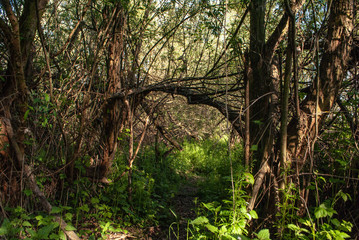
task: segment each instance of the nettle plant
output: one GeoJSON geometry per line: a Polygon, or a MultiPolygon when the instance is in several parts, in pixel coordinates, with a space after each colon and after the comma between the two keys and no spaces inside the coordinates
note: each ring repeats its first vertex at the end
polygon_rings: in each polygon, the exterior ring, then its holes
{"type": "MultiPolygon", "coordinates": [[[[234,189],[231,189],[232,195],[230,199],[225,199],[220,202],[216,201],[208,203],[201,203],[197,209],[197,218],[189,222],[188,227],[188,231],[191,239],[250,239],[246,236],[248,233],[247,227],[250,220],[259,218],[255,210],[248,211],[247,208],[248,203],[246,199],[250,198],[245,190],[248,185],[252,185],[254,182],[253,176],[249,173],[242,173],[234,185],[234,189]]],[[[255,235],[261,240],[270,239],[270,234],[268,229],[264,229],[255,235]]]]}
{"type": "Polygon", "coordinates": [[[299,219],[297,224],[290,223],[286,226],[289,231],[288,235],[284,235],[282,239],[293,238],[305,240],[315,239],[322,240],[331,239],[340,240],[350,238],[349,234],[352,230],[352,223],[344,220],[339,220],[334,216],[338,214],[334,207],[336,202],[341,199],[345,202],[351,199],[350,195],[339,190],[333,199],[328,199],[315,208],[311,215],[308,211],[308,218],[299,219]]]}

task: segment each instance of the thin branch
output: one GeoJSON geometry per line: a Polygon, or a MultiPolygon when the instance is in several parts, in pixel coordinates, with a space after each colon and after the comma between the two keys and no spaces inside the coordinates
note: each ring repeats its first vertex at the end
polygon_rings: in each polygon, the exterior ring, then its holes
{"type": "MultiPolygon", "coordinates": [[[[276,28],[275,29],[272,34],[268,39],[265,45],[265,56],[267,60],[271,60],[273,57],[275,51],[279,43],[288,29],[288,27],[287,29],[289,17],[287,12],[285,12],[276,28]]],[[[294,4],[291,8],[291,12],[295,12],[298,9],[304,4],[304,0],[298,0],[296,4],[294,4]]]]}
{"type": "Polygon", "coordinates": [[[235,38],[239,31],[249,11],[250,7],[250,3],[249,3],[238,25],[235,31],[230,39],[227,44],[223,51],[220,55],[217,60],[214,64],[212,68],[204,75],[207,76],[212,73],[215,69],[217,65],[225,54],[228,49],[230,46],[233,39],[235,38]]]}
{"type": "Polygon", "coordinates": [[[83,11],[81,16],[76,25],[73,29],[72,31],[69,35],[67,40],[63,46],[55,53],[52,54],[52,57],[55,57],[61,54],[75,39],[79,31],[79,27],[80,27],[84,17],[88,9],[92,2],[92,0],[89,0],[86,5],[83,11]]]}
{"type": "Polygon", "coordinates": [[[10,43],[11,39],[11,30],[9,26],[5,23],[3,19],[0,18],[0,28],[3,33],[3,35],[10,43]]]}
{"type": "Polygon", "coordinates": [[[15,33],[18,32],[19,27],[18,20],[15,14],[12,9],[10,2],[7,0],[0,0],[2,6],[3,6],[7,16],[13,29],[15,33]]]}

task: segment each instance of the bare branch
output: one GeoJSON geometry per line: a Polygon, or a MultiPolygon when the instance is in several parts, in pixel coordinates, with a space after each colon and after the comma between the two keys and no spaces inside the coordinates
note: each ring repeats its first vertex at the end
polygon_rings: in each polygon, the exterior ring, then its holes
{"type": "Polygon", "coordinates": [[[52,54],[53,57],[55,57],[61,54],[75,39],[78,34],[78,33],[80,29],[79,27],[80,27],[84,17],[92,1],[90,0],[89,0],[84,9],[81,16],[76,25],[73,29],[71,33],[69,35],[67,40],[63,46],[57,52],[52,54]]]}

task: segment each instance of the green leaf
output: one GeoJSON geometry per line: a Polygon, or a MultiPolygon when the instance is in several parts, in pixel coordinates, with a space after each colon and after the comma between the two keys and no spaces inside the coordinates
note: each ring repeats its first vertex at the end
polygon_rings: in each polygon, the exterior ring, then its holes
{"type": "Polygon", "coordinates": [[[77,229],[75,227],[71,225],[67,225],[65,228],[66,231],[74,231],[77,229]]]}
{"type": "Polygon", "coordinates": [[[296,231],[300,231],[301,228],[299,226],[292,224],[288,224],[287,226],[289,229],[298,232],[296,231]]]}
{"type": "Polygon", "coordinates": [[[258,145],[252,145],[250,149],[252,151],[257,151],[258,149],[258,145]]]}
{"type": "Polygon", "coordinates": [[[350,200],[350,195],[346,193],[344,193],[341,189],[336,195],[344,200],[345,203],[348,199],[348,196],[350,200]]]}
{"type": "Polygon", "coordinates": [[[61,240],[67,240],[67,238],[66,234],[62,231],[60,231],[59,236],[61,240]]]}
{"type": "Polygon", "coordinates": [[[26,231],[34,238],[35,235],[36,237],[36,231],[30,228],[27,228],[26,231]]]}
{"type": "Polygon", "coordinates": [[[61,212],[63,210],[60,208],[55,206],[53,207],[52,208],[50,214],[56,214],[61,212]]]}
{"type": "Polygon", "coordinates": [[[23,227],[32,227],[32,224],[28,221],[24,221],[22,224],[23,227]]]}
{"type": "Polygon", "coordinates": [[[261,240],[270,240],[270,233],[268,229],[262,229],[257,235],[258,239],[261,240]]]}
{"type": "Polygon", "coordinates": [[[53,233],[51,234],[50,234],[49,238],[52,239],[59,239],[59,235],[54,233],[53,233]]]}
{"type": "Polygon", "coordinates": [[[31,191],[33,190],[27,189],[26,189],[22,192],[24,192],[26,196],[31,196],[33,192],[31,191]]]}
{"type": "Polygon", "coordinates": [[[215,210],[214,205],[213,203],[209,203],[205,204],[207,203],[202,203],[204,207],[211,211],[214,211],[215,210]]]}
{"type": "Polygon", "coordinates": [[[25,112],[24,117],[24,121],[26,121],[28,117],[28,115],[30,111],[30,109],[29,109],[25,112]]]}
{"type": "Polygon", "coordinates": [[[4,219],[4,220],[0,228],[0,236],[3,236],[7,234],[8,232],[8,228],[10,225],[10,223],[8,219],[4,219]]]}
{"type": "Polygon", "coordinates": [[[38,238],[43,239],[48,239],[49,237],[50,232],[54,229],[54,225],[53,224],[49,224],[49,225],[43,227],[39,230],[37,234],[38,238]]]}
{"type": "Polygon", "coordinates": [[[327,208],[323,202],[318,208],[316,208],[315,212],[315,216],[317,219],[322,218],[328,216],[328,213],[327,208]]]}
{"type": "Polygon", "coordinates": [[[71,221],[73,217],[73,214],[71,213],[66,213],[65,215],[65,219],[69,221],[71,221]]]}
{"type": "Polygon", "coordinates": [[[111,224],[111,222],[107,222],[103,228],[103,231],[106,232],[109,228],[111,224]]]}
{"type": "Polygon", "coordinates": [[[227,229],[225,225],[224,225],[220,228],[219,233],[219,235],[225,235],[223,234],[227,233],[228,230],[227,229]]]}
{"type": "Polygon", "coordinates": [[[336,236],[341,238],[337,238],[340,239],[350,238],[350,237],[347,233],[338,231],[336,231],[336,236]]]}
{"type": "Polygon", "coordinates": [[[93,204],[97,204],[101,201],[97,198],[91,198],[91,203],[93,204]]]}
{"type": "Polygon", "coordinates": [[[177,220],[177,215],[171,208],[169,209],[170,211],[177,220]]]}
{"type": "Polygon", "coordinates": [[[44,93],[45,101],[48,102],[50,101],[50,96],[46,93],[44,93]]]}
{"type": "Polygon", "coordinates": [[[85,212],[89,212],[90,209],[89,208],[87,204],[82,205],[84,206],[79,207],[79,209],[85,212]]]}
{"type": "Polygon", "coordinates": [[[339,227],[340,225],[340,221],[338,219],[334,218],[335,219],[331,219],[331,222],[334,226],[339,227]]]}
{"type": "Polygon", "coordinates": [[[244,175],[246,179],[246,181],[252,185],[254,184],[254,178],[252,174],[248,173],[244,173],[244,175]]]}
{"type": "Polygon", "coordinates": [[[196,225],[200,225],[209,223],[209,221],[206,217],[202,216],[198,217],[194,220],[190,222],[192,223],[190,224],[196,225]]]}
{"type": "Polygon", "coordinates": [[[245,240],[249,240],[251,239],[243,235],[239,235],[240,238],[239,239],[245,240]]]}
{"type": "Polygon", "coordinates": [[[317,179],[318,181],[321,180],[325,183],[326,183],[326,179],[325,178],[321,176],[317,176],[317,179]]]}
{"type": "Polygon", "coordinates": [[[259,120],[255,120],[252,122],[258,125],[264,124],[263,123],[263,122],[259,120]]]}
{"type": "Polygon", "coordinates": [[[218,232],[218,228],[210,224],[208,224],[207,223],[206,228],[213,233],[217,233],[218,232]]]}
{"type": "Polygon", "coordinates": [[[249,213],[253,219],[258,219],[258,216],[255,210],[251,210],[249,213]]]}
{"type": "Polygon", "coordinates": [[[347,195],[343,193],[341,196],[345,203],[348,199],[348,196],[347,195]]]}

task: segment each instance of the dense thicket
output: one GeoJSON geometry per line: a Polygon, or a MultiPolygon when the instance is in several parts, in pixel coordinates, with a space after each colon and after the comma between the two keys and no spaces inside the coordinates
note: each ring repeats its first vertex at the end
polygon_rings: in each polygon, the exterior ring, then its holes
{"type": "MultiPolygon", "coordinates": [[[[57,224],[70,239],[78,239],[71,226],[75,220],[63,214],[67,209],[52,206],[70,206],[79,200],[97,205],[100,197],[79,196],[75,186],[84,181],[85,189],[92,185],[94,192],[99,192],[96,187],[104,185],[108,193],[114,189],[123,195],[117,197],[116,203],[124,214],[130,216],[128,222],[137,223],[142,213],[152,220],[157,219],[143,209],[152,208],[140,202],[145,190],[139,186],[140,179],[145,180],[146,171],[153,171],[156,188],[168,189],[167,175],[189,175],[186,159],[193,158],[193,172],[209,174],[211,168],[196,156],[181,158],[181,151],[186,153],[190,141],[204,142],[221,138],[227,141],[228,148],[218,148],[230,161],[230,165],[221,165],[223,155],[216,155],[203,145],[201,154],[216,162],[215,172],[218,178],[230,176],[230,182],[220,181],[224,189],[232,188],[232,220],[217,226],[207,218],[198,218],[194,222],[193,239],[203,231],[210,231],[214,236],[203,234],[208,238],[256,236],[265,240],[266,230],[255,236],[259,229],[266,228],[278,239],[316,237],[330,236],[346,238],[351,224],[357,224],[358,186],[358,97],[359,19],[357,15],[358,0],[323,1],[319,0],[254,0],[250,1],[228,0],[178,0],[63,1],[33,0],[16,1],[0,0],[0,98],[1,150],[0,205],[5,223],[10,212],[18,206],[25,211],[43,210],[55,216],[54,222],[62,222],[63,217],[70,225],[57,224]],[[170,167],[159,172],[146,167],[146,150],[160,170],[174,155],[183,162],[174,173],[170,167]],[[331,221],[335,206],[345,217],[331,221]],[[258,214],[261,221],[251,219],[258,214]],[[249,214],[247,218],[235,211],[249,214]],[[155,147],[152,155],[149,145],[155,147]],[[168,147],[163,151],[161,142],[168,147]]],[[[352,236],[359,230],[355,226],[352,236]]]]}

